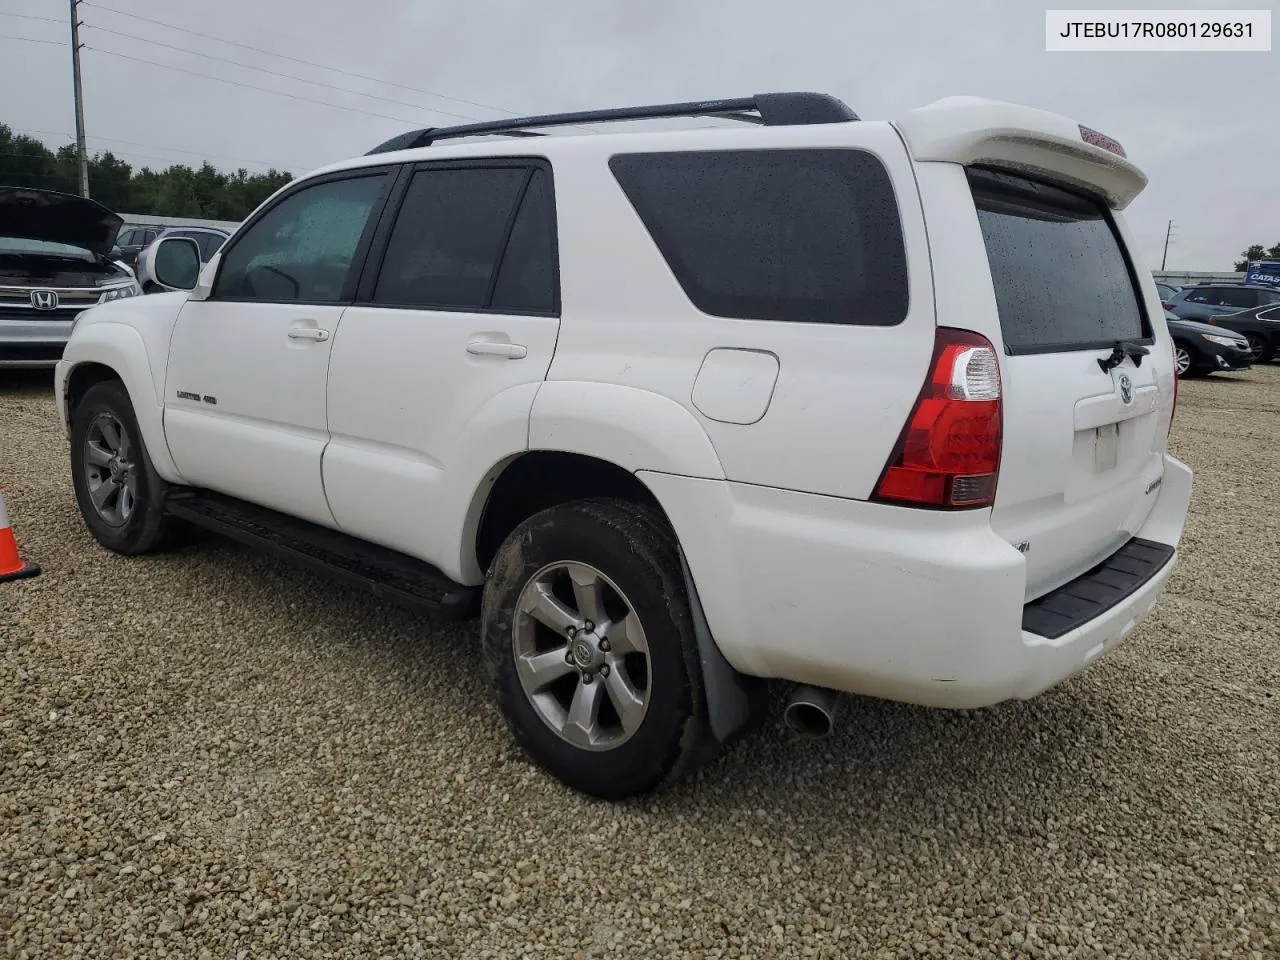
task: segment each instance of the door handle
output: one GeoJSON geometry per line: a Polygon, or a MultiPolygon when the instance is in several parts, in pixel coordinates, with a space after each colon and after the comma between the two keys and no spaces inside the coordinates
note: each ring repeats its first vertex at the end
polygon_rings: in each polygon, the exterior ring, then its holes
{"type": "Polygon", "coordinates": [[[288,336],[290,339],[301,340],[309,340],[319,342],[326,341],[329,337],[329,331],[323,329],[315,328],[294,327],[289,329],[288,336]]]}
{"type": "Polygon", "coordinates": [[[527,348],[519,344],[480,339],[469,341],[466,349],[469,354],[495,356],[511,359],[521,359],[527,357],[527,348]]]}

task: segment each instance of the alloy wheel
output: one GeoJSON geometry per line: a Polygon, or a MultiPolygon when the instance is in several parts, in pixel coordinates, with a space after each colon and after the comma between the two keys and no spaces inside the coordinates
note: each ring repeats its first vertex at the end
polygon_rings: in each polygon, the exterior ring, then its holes
{"type": "Polygon", "coordinates": [[[109,525],[116,527],[126,524],[138,505],[138,471],[134,456],[134,448],[127,431],[114,415],[104,412],[97,415],[90,424],[85,437],[85,475],[89,497],[98,516],[109,525]]]}
{"type": "Polygon", "coordinates": [[[611,750],[630,739],[640,727],[648,710],[651,675],[647,641],[640,620],[626,596],[605,574],[587,563],[559,562],[542,567],[525,585],[517,601],[512,634],[513,653],[521,688],[543,722],[566,742],[589,751],[611,750]]]}

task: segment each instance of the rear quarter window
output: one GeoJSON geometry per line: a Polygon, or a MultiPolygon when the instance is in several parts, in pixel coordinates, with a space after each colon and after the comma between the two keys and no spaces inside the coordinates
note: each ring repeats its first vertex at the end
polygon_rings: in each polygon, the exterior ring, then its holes
{"type": "Polygon", "coordinates": [[[1105,204],[1078,193],[1016,175],[973,168],[968,174],[987,254],[1006,350],[1011,354],[1091,349],[1111,345],[1120,340],[1140,340],[1150,336],[1132,269],[1105,204]]]}
{"type": "Polygon", "coordinates": [[[715,316],[754,320],[892,326],[904,320],[908,306],[908,281],[900,215],[889,174],[877,156],[855,149],[779,150],[703,151],[615,155],[609,162],[613,174],[690,301],[702,312],[715,316]]]}

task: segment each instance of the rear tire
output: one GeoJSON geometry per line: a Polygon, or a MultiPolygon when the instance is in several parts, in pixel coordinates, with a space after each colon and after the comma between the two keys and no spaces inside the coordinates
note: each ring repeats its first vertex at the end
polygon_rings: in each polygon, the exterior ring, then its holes
{"type": "Polygon", "coordinates": [[[164,512],[164,499],[169,485],[154,471],[124,385],[117,381],[103,381],[91,387],[71,412],[71,466],[73,487],[81,515],[94,538],[107,549],[127,555],[148,553],[169,543],[176,522],[164,512]]]}
{"type": "Polygon", "coordinates": [[[501,709],[516,740],[539,765],[572,789],[600,798],[615,800],[646,793],[673,781],[706,757],[710,746],[693,624],[673,534],[655,511],[621,500],[586,500],[550,508],[530,517],[506,538],[490,566],[483,595],[482,626],[486,666],[501,709]]]}

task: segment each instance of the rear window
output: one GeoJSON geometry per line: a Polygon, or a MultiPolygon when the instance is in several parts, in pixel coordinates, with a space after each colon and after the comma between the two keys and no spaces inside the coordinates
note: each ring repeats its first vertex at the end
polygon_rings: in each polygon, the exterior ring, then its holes
{"type": "Polygon", "coordinates": [[[988,257],[1006,350],[1012,354],[1090,349],[1149,336],[1132,271],[1105,204],[1077,193],[1012,174],[972,169],[969,178],[988,257]]]}
{"type": "Polygon", "coordinates": [[[705,314],[742,319],[891,326],[904,320],[908,305],[906,259],[898,208],[888,172],[876,156],[857,150],[783,150],[707,151],[614,155],[610,168],[690,301],[705,314]]]}

